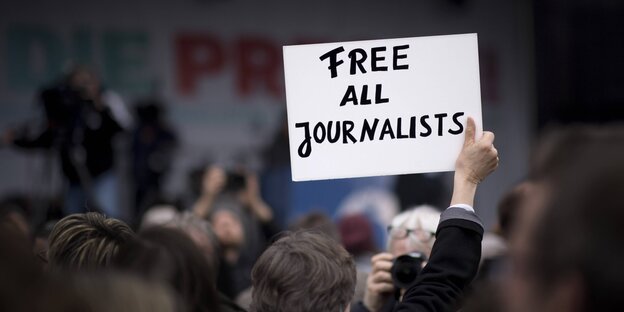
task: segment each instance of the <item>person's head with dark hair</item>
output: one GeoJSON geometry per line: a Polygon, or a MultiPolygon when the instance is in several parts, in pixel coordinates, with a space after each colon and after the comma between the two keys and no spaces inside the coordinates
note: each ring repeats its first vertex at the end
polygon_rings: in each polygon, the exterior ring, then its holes
{"type": "Polygon", "coordinates": [[[602,311],[618,309],[624,306],[624,272],[621,268],[624,258],[624,213],[621,196],[624,185],[624,131],[619,126],[618,127],[590,128],[580,132],[576,129],[560,132],[569,144],[554,146],[551,155],[558,155],[559,162],[551,162],[557,168],[544,168],[547,172],[542,174],[530,191],[537,199],[526,203],[528,215],[523,217],[523,223],[514,234],[512,249],[513,264],[506,305],[510,311],[602,311]],[[573,143],[577,133],[580,139],[575,147],[573,143]]]}
{"type": "Polygon", "coordinates": [[[354,260],[342,246],[333,239],[319,232],[309,231],[299,231],[285,234],[271,245],[261,256],[257,261],[252,272],[252,281],[253,285],[251,311],[256,312],[276,312],[297,311],[301,312],[322,311],[333,312],[348,311],[350,303],[354,294],[356,279],[356,272],[354,260]]]}
{"type": "Polygon", "coordinates": [[[205,257],[210,263],[212,268],[217,269],[219,262],[219,241],[209,222],[196,216],[189,212],[185,212],[180,214],[170,222],[164,224],[165,227],[174,228],[179,230],[186,234],[197,246],[205,257]]]}
{"type": "Polygon", "coordinates": [[[67,285],[56,278],[52,278],[43,271],[32,253],[29,240],[14,227],[0,223],[0,311],[30,312],[35,311],[85,311],[84,300],[76,296],[67,285]]]}
{"type": "Polygon", "coordinates": [[[151,227],[139,233],[137,239],[130,242],[121,249],[115,261],[116,267],[123,271],[135,274],[152,281],[164,283],[168,285],[177,292],[186,310],[191,311],[218,311],[218,294],[216,288],[216,279],[214,270],[209,262],[191,239],[184,233],[176,229],[161,227],[151,227]]]}
{"type": "Polygon", "coordinates": [[[112,218],[108,218],[100,213],[91,212],[69,215],[56,223],[50,234],[48,256],[49,265],[52,270],[94,270],[103,268],[109,265],[121,246],[130,240],[133,236],[133,232],[129,226],[122,221],[112,218]]]}
{"type": "Polygon", "coordinates": [[[498,215],[497,231],[504,239],[509,240],[517,219],[519,212],[523,205],[523,201],[526,200],[530,187],[530,182],[523,182],[515,187],[504,195],[502,199],[499,201],[497,209],[498,215]]]}
{"type": "Polygon", "coordinates": [[[77,274],[69,278],[64,281],[68,288],[75,293],[76,297],[83,302],[83,306],[82,311],[99,312],[106,312],[110,311],[123,312],[169,312],[178,311],[182,308],[170,288],[163,284],[159,283],[151,283],[135,276],[123,275],[118,273],[106,272],[100,272],[95,274],[77,274]]]}

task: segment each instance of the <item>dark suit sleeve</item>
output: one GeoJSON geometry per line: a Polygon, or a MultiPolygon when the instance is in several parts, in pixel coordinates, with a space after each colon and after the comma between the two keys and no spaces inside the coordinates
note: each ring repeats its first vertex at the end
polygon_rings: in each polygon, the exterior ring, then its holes
{"type": "Polygon", "coordinates": [[[404,312],[411,311],[453,311],[463,291],[476,275],[481,255],[481,242],[483,234],[483,226],[476,214],[460,208],[450,207],[442,214],[436,234],[436,238],[429,261],[421,273],[415,285],[408,289],[404,295],[401,303],[394,310],[404,312]]]}

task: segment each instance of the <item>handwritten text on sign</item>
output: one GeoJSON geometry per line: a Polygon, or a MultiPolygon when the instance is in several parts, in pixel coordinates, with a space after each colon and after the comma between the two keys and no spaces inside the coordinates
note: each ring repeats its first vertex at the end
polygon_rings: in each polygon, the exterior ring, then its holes
{"type": "Polygon", "coordinates": [[[293,181],[443,171],[452,170],[463,141],[463,133],[466,116],[472,116],[480,129],[481,112],[477,43],[476,34],[291,46],[284,47],[286,88],[293,181]]]}

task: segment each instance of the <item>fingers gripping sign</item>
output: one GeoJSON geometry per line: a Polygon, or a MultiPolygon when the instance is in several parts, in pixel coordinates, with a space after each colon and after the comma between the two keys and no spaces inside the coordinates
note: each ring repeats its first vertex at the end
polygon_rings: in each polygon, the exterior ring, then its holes
{"type": "Polygon", "coordinates": [[[480,138],[476,139],[476,126],[473,118],[469,117],[467,120],[464,143],[461,151],[456,163],[456,174],[470,182],[476,184],[480,183],[487,176],[497,168],[499,163],[498,152],[493,144],[495,137],[494,133],[485,130],[480,138]]]}

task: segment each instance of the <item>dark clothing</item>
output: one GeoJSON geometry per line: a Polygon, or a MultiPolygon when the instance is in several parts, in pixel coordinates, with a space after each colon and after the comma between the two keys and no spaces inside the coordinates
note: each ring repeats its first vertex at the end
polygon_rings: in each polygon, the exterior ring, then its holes
{"type": "MultiPolygon", "coordinates": [[[[417,279],[417,283],[405,292],[402,302],[397,304],[391,303],[384,305],[384,311],[410,312],[439,311],[454,311],[463,291],[474,278],[477,272],[481,255],[481,242],[483,234],[483,226],[477,215],[461,208],[450,207],[442,213],[436,235],[436,239],[428,262],[417,279]]],[[[352,307],[351,311],[364,312],[368,311],[361,302],[352,307]]]]}
{"type": "Polygon", "coordinates": [[[235,303],[222,293],[219,293],[219,311],[222,312],[246,312],[246,310],[242,308],[235,303]]]}
{"type": "Polygon", "coordinates": [[[251,287],[251,273],[253,266],[258,258],[270,243],[270,241],[280,230],[273,221],[262,223],[256,218],[231,194],[225,194],[215,201],[214,206],[213,214],[220,210],[228,210],[236,215],[240,220],[245,232],[245,244],[241,247],[239,257],[236,263],[228,263],[221,255],[219,261],[220,261],[217,281],[217,289],[230,298],[234,299],[243,291],[251,287]]]}
{"type": "Polygon", "coordinates": [[[453,311],[464,290],[476,275],[481,255],[481,242],[484,230],[481,222],[475,213],[469,212],[461,208],[450,207],[442,214],[436,235],[436,238],[429,261],[418,278],[415,285],[406,291],[400,304],[396,307],[394,311],[453,311]]]}
{"type": "Polygon", "coordinates": [[[142,214],[155,200],[159,200],[161,195],[161,181],[164,175],[168,172],[170,167],[173,162],[174,151],[177,144],[177,138],[173,130],[165,124],[161,122],[140,122],[134,131],[132,141],[132,168],[135,190],[135,217],[138,221],[142,214]]]}
{"type": "Polygon", "coordinates": [[[62,169],[64,174],[71,184],[79,185],[81,181],[76,166],[81,166],[92,179],[113,168],[114,157],[112,140],[116,134],[122,130],[118,123],[114,120],[108,109],[96,110],[91,103],[84,103],[68,118],[61,121],[55,120],[48,120],[48,124],[43,132],[33,139],[22,137],[15,140],[14,145],[25,148],[57,148],[60,154],[62,169]]]}
{"type": "MultiPolygon", "coordinates": [[[[397,305],[398,301],[393,298],[387,301],[386,301],[382,307],[378,312],[392,312],[395,306],[397,305]]],[[[358,301],[356,304],[351,306],[351,312],[371,312],[364,305],[362,301],[358,301]]]]}

